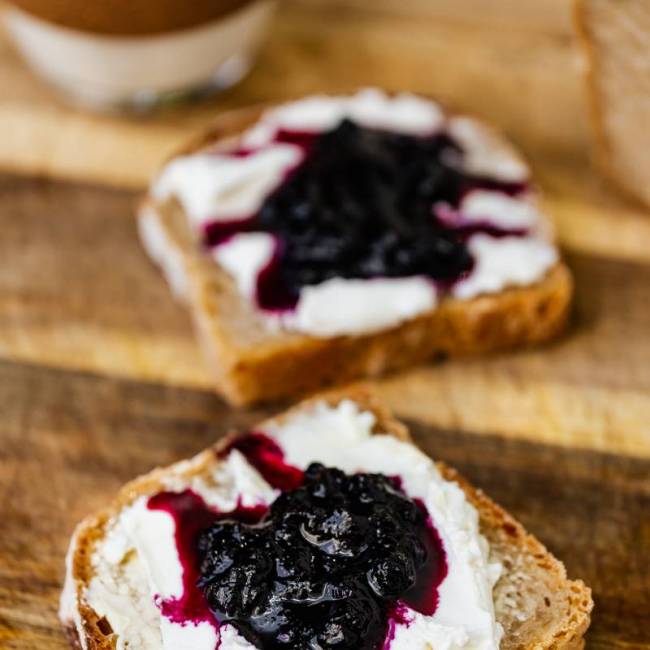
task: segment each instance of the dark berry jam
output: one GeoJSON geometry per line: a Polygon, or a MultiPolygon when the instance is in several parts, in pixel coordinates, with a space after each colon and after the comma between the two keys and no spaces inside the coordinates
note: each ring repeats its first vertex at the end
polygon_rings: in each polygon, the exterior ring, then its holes
{"type": "Polygon", "coordinates": [[[181,625],[207,622],[218,631],[220,623],[228,622],[258,648],[297,650],[319,648],[373,650],[389,648],[397,625],[409,625],[409,609],[431,616],[437,608],[438,587],[448,571],[443,546],[422,504],[405,496],[399,479],[373,474],[350,475],[315,464],[305,472],[286,463],[282,449],[264,433],[254,432],[236,438],[219,454],[224,457],[236,449],[281,493],[273,504],[247,508],[240,505],[232,512],[217,512],[192,490],[158,493],[148,500],[149,509],[166,511],[175,521],[175,543],[183,571],[183,593],[178,597],[157,602],[163,616],[181,625]]]}
{"type": "Polygon", "coordinates": [[[260,308],[277,311],[295,307],[301,288],[335,278],[357,278],[425,276],[445,286],[465,276],[473,267],[473,260],[465,242],[469,235],[480,232],[496,236],[505,234],[522,235],[521,231],[504,231],[486,222],[458,228],[435,217],[434,206],[444,204],[456,209],[466,192],[481,188],[515,195],[526,190],[526,185],[467,175],[462,169],[463,149],[444,132],[421,137],[362,127],[345,119],[338,127],[328,132],[306,134],[280,130],[275,141],[295,144],[304,150],[304,159],[266,199],[258,213],[245,221],[208,224],[205,235],[208,244],[219,244],[236,232],[263,231],[273,234],[278,244],[275,257],[258,279],[257,299],[260,308]]]}
{"type": "Polygon", "coordinates": [[[238,507],[236,511],[229,513],[219,513],[210,508],[199,495],[188,489],[180,493],[170,492],[163,492],[150,497],[147,504],[149,509],[167,512],[175,521],[175,542],[179,559],[183,569],[183,592],[180,597],[164,600],[159,603],[161,614],[173,622],[182,624],[206,622],[218,627],[202,593],[195,585],[200,578],[199,563],[197,559],[197,540],[201,532],[224,517],[236,517],[239,521],[251,524],[260,521],[267,511],[265,506],[250,508],[238,507]]]}
{"type": "MultiPolygon", "coordinates": [[[[304,474],[302,486],[281,493],[261,520],[251,523],[238,516],[218,520],[201,533],[198,539],[198,552],[201,560],[199,585],[211,610],[218,621],[230,623],[257,648],[303,650],[324,649],[374,650],[382,648],[390,633],[391,617],[401,602],[430,615],[435,611],[437,587],[446,574],[445,555],[440,541],[429,522],[424,508],[404,494],[396,480],[377,474],[348,474],[313,463],[304,474]]],[[[244,453],[247,449],[260,456],[259,438],[248,438],[247,444],[238,448],[244,453]]],[[[274,455],[268,448],[261,456],[274,455]]]]}
{"type": "Polygon", "coordinates": [[[304,473],[299,469],[285,462],[283,451],[273,439],[263,433],[251,432],[236,437],[219,453],[220,457],[225,458],[233,450],[237,450],[245,456],[249,464],[253,466],[272,487],[285,491],[295,489],[301,486],[304,481],[304,473]]]}

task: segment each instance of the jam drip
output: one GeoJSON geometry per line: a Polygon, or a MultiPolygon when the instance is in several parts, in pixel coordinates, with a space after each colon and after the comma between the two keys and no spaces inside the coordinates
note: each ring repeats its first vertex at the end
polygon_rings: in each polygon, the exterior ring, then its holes
{"type": "MultiPolygon", "coordinates": [[[[305,472],[302,486],[282,493],[259,522],[251,524],[236,516],[216,521],[199,536],[198,549],[201,560],[199,586],[203,589],[206,601],[218,621],[231,623],[249,641],[258,648],[302,650],[323,649],[375,650],[383,647],[390,630],[391,617],[403,602],[427,614],[433,614],[437,603],[437,587],[446,574],[445,552],[421,505],[409,499],[400,488],[398,481],[379,474],[348,474],[313,463],[305,472]]],[[[252,452],[252,457],[274,457],[270,449],[260,452],[261,438],[249,438],[239,450],[252,452]]]]}
{"type": "Polygon", "coordinates": [[[164,600],[159,603],[161,614],[173,622],[184,625],[188,623],[197,624],[205,622],[217,627],[217,623],[213,617],[202,593],[196,586],[200,576],[199,565],[197,558],[197,540],[201,532],[221,519],[235,517],[240,521],[252,524],[261,520],[267,510],[266,506],[247,508],[240,506],[233,512],[221,513],[209,508],[201,496],[189,489],[180,492],[161,492],[149,498],[147,508],[166,512],[173,518],[175,525],[175,543],[178,555],[183,571],[183,592],[179,597],[164,600]]]}
{"type": "Polygon", "coordinates": [[[295,489],[301,486],[304,480],[304,473],[299,469],[285,462],[283,451],[273,439],[263,433],[251,432],[235,437],[218,455],[224,459],[233,450],[237,450],[245,456],[249,464],[253,466],[272,487],[283,491],[295,489]]]}
{"type": "MultiPolygon", "coordinates": [[[[444,132],[427,136],[416,136],[362,127],[350,120],[344,120],[336,129],[323,133],[279,132],[274,140],[303,148],[304,161],[290,172],[282,184],[267,197],[258,213],[239,223],[239,231],[263,231],[274,234],[281,250],[259,277],[257,298],[260,308],[277,311],[295,306],[302,288],[334,278],[358,278],[426,276],[446,286],[468,274],[474,262],[466,244],[467,236],[475,233],[522,235],[520,231],[509,233],[488,224],[478,224],[470,232],[436,219],[433,206],[444,204],[456,209],[465,193],[478,188],[499,191],[513,195],[526,190],[525,184],[509,183],[467,175],[462,169],[462,148],[444,132]]],[[[206,231],[207,243],[216,245],[229,237],[238,227],[233,221],[222,225],[217,222],[209,225],[206,231]]]]}

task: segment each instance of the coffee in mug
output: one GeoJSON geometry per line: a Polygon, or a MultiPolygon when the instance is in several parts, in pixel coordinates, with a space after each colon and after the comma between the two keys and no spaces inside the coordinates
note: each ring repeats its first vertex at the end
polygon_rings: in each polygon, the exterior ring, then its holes
{"type": "Polygon", "coordinates": [[[102,109],[145,109],[177,99],[227,87],[237,82],[250,68],[258,45],[266,29],[275,4],[274,0],[106,0],[99,2],[86,0],[12,0],[3,16],[10,35],[26,60],[42,76],[76,101],[102,109]]]}

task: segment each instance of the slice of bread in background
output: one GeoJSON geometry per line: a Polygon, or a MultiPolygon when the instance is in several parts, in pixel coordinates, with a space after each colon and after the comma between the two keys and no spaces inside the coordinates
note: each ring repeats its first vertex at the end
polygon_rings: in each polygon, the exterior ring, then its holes
{"type": "MultiPolygon", "coordinates": [[[[283,330],[271,330],[253,305],[239,294],[231,278],[201,248],[179,203],[174,198],[161,203],[148,197],[140,208],[140,237],[149,255],[162,269],[175,295],[187,303],[218,390],[230,401],[240,405],[300,395],[331,385],[411,366],[433,358],[482,353],[546,341],[557,335],[565,326],[573,289],[571,274],[563,263],[559,263],[537,284],[465,300],[444,297],[434,310],[392,328],[371,334],[320,338],[283,330]]],[[[187,154],[209,147],[227,147],[239,133],[256,121],[261,111],[253,110],[224,116],[211,132],[192,143],[180,153],[187,154]]],[[[498,134],[492,133],[495,147],[505,148],[512,154],[512,149],[498,134]]]]}
{"type": "MultiPolygon", "coordinates": [[[[493,591],[497,619],[505,631],[500,650],[531,649],[571,650],[584,647],[583,636],[589,625],[593,604],[590,591],[582,582],[568,580],[563,564],[553,557],[540,542],[526,532],[520,524],[451,468],[439,462],[438,467],[445,479],[456,482],[479,513],[481,533],[490,543],[490,561],[501,562],[504,571],[493,591]]],[[[113,649],[116,641],[110,621],[97,615],[85,602],[84,591],[93,576],[92,556],[96,547],[105,536],[111,519],[140,496],[154,494],[163,489],[162,480],[171,476],[189,483],[192,477],[211,475],[220,461],[214,449],[208,449],[192,459],[164,469],[158,469],[126,485],[107,509],[84,520],[75,531],[68,556],[66,583],[62,599],[61,618],[71,641],[75,645],[96,650],[113,649]]],[[[321,398],[334,405],[345,399],[352,399],[362,410],[371,411],[376,417],[374,432],[388,433],[406,441],[410,440],[407,429],[364,392],[349,394],[337,393],[321,398]]],[[[316,400],[308,400],[273,421],[278,422],[296,410],[309,409],[316,400]]],[[[217,450],[227,444],[227,438],[216,445],[217,450]]],[[[151,598],[147,592],[132,597],[151,598]]],[[[264,431],[266,422],[255,428],[264,431]]]]}
{"type": "Polygon", "coordinates": [[[650,73],[650,4],[644,0],[574,0],[576,25],[581,46],[585,55],[587,86],[596,145],[596,159],[603,172],[629,196],[650,205],[650,73]]]}

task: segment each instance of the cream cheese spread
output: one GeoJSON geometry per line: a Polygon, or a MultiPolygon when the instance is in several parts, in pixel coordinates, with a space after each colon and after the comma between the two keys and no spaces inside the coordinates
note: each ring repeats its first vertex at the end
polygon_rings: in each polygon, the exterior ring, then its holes
{"type": "MultiPolygon", "coordinates": [[[[424,277],[354,280],[337,278],[303,289],[296,310],[277,314],[275,318],[285,327],[322,336],[344,335],[353,332],[369,332],[381,330],[394,324],[395,319],[406,320],[434,308],[437,296],[435,285],[424,277]],[[391,306],[390,310],[385,309],[387,304],[391,306]]],[[[256,282],[260,272],[271,262],[276,246],[273,236],[266,233],[242,233],[232,237],[226,245],[217,246],[213,253],[215,260],[233,277],[240,292],[252,301],[255,299],[256,282]]]]}
{"type": "MultiPolygon", "coordinates": [[[[465,153],[459,162],[467,173],[510,183],[526,182],[530,171],[515,153],[478,121],[465,117],[447,117],[435,102],[407,94],[389,96],[378,90],[368,89],[351,96],[314,96],[276,107],[264,113],[258,122],[242,135],[241,146],[251,150],[244,157],[207,151],[171,160],[152,185],[151,194],[160,201],[176,196],[197,233],[211,222],[244,219],[257,212],[267,197],[305,157],[301,147],[273,140],[282,128],[299,132],[321,132],[331,130],[347,116],[361,125],[414,135],[427,135],[445,131],[458,141],[465,153]]],[[[475,257],[474,267],[450,292],[460,300],[534,283],[542,279],[558,259],[545,222],[530,191],[514,197],[498,191],[474,190],[465,196],[453,217],[468,223],[487,222],[500,228],[525,230],[525,235],[504,240],[479,234],[469,239],[468,249],[475,257]]],[[[440,297],[433,281],[423,277],[392,279],[378,277],[367,280],[338,278],[301,289],[294,312],[278,313],[257,309],[261,317],[273,328],[279,327],[319,337],[365,334],[387,329],[434,309],[440,297]]],[[[268,264],[273,251],[272,234],[243,232],[218,244],[212,251],[215,261],[233,278],[240,292],[255,304],[255,287],[260,270],[268,264]]],[[[431,207],[438,216],[451,213],[439,204],[431,207]]]]}
{"type": "MultiPolygon", "coordinates": [[[[399,475],[405,492],[412,498],[421,500],[441,538],[449,570],[438,589],[439,603],[434,615],[427,616],[408,609],[404,621],[396,623],[389,650],[496,650],[503,632],[495,617],[492,592],[501,570],[500,565],[490,561],[488,544],[480,533],[478,513],[455,483],[444,480],[431,460],[415,447],[392,436],[374,432],[375,418],[371,413],[362,411],[354,402],[346,400],[334,407],[318,401],[310,410],[300,411],[264,430],[284,451],[286,463],[304,469],[314,460],[350,472],[363,471],[399,475]]],[[[117,636],[117,650],[216,650],[242,650],[253,647],[228,624],[217,629],[208,622],[179,624],[167,619],[158,608],[162,598],[182,596],[182,567],[175,545],[175,521],[167,512],[146,508],[147,497],[140,497],[109,522],[106,536],[96,547],[92,560],[95,574],[82,596],[99,615],[107,618],[117,636]]],[[[271,503],[278,494],[238,451],[234,450],[210,472],[189,479],[174,471],[166,479],[164,490],[180,491],[190,488],[216,509],[230,512],[238,500],[250,505],[271,503]]]]}

